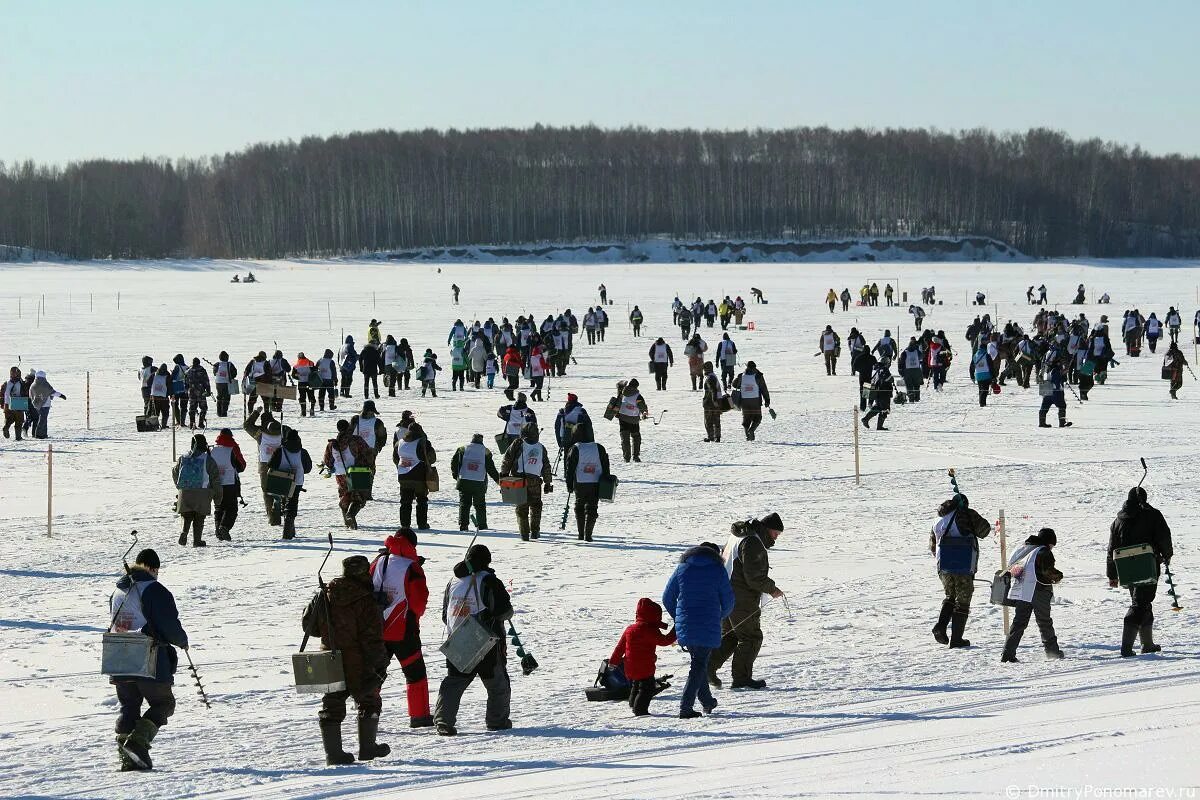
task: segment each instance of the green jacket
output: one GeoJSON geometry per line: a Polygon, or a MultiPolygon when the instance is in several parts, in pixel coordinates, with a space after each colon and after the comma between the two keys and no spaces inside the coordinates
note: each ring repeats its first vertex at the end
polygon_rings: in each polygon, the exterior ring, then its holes
{"type": "Polygon", "coordinates": [[[769,559],[768,550],[774,543],[764,529],[755,520],[736,523],[731,527],[737,543],[733,561],[731,580],[735,598],[735,607],[743,611],[748,606],[757,609],[761,601],[761,595],[771,593],[778,588],[769,575],[769,559]]]}
{"type": "MultiPolygon", "coordinates": [[[[486,481],[461,480],[459,476],[466,445],[456,449],[451,461],[451,469],[452,475],[456,480],[456,488],[461,491],[486,491],[487,485],[486,481]]],[[[500,477],[495,466],[491,450],[485,447],[485,470],[487,475],[498,484],[500,477]]]]}

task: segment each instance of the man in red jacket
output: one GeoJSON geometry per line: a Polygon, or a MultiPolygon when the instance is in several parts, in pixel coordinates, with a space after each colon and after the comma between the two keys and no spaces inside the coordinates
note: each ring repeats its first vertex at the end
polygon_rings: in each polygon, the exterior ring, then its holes
{"type": "Polygon", "coordinates": [[[613,666],[622,665],[624,672],[632,687],[629,702],[635,716],[647,715],[650,701],[657,692],[655,677],[656,661],[656,647],[672,645],[676,640],[675,632],[662,633],[668,626],[663,621],[663,608],[649,598],[641,598],[637,604],[634,624],[626,628],[609,659],[609,664],[613,666]]]}
{"type": "Polygon", "coordinates": [[[383,608],[383,641],[388,653],[399,661],[407,684],[407,699],[411,728],[431,727],[433,723],[430,709],[427,676],[420,639],[419,620],[426,610],[429,594],[425,575],[422,568],[425,559],[416,553],[417,538],[412,529],[405,527],[385,540],[385,546],[371,566],[372,581],[383,608]]]}

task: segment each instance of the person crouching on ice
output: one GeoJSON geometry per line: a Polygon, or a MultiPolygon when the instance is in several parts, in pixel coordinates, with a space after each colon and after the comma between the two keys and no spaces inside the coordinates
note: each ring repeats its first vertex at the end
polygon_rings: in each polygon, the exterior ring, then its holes
{"type": "Polygon", "coordinates": [[[657,659],[655,648],[659,646],[668,646],[677,642],[674,630],[664,633],[668,626],[663,620],[663,608],[649,598],[641,598],[637,603],[634,623],[625,629],[609,659],[610,666],[621,665],[631,685],[629,704],[635,716],[648,715],[650,701],[658,691],[655,679],[655,671],[657,659]]]}

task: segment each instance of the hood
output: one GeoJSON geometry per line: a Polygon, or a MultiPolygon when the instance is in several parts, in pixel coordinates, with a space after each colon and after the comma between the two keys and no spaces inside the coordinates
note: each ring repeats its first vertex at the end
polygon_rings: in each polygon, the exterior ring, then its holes
{"type": "Polygon", "coordinates": [[[231,433],[222,433],[217,436],[215,442],[216,444],[222,446],[230,447],[234,449],[240,449],[238,444],[231,433]]]}
{"type": "MultiPolygon", "coordinates": [[[[470,573],[465,560],[456,563],[453,569],[453,573],[456,578],[462,578],[467,577],[470,573]]],[[[480,570],[476,570],[476,572],[481,574],[486,573],[490,573],[493,571],[489,567],[480,570]]]]}
{"type": "Polygon", "coordinates": [[[690,547],[680,556],[679,563],[703,563],[706,559],[722,565],[723,561],[719,549],[714,545],[706,544],[690,547]]]}
{"type": "Polygon", "coordinates": [[[412,560],[417,562],[418,557],[415,546],[406,538],[402,536],[393,535],[389,535],[385,541],[385,546],[390,554],[394,555],[412,560]]]}
{"type": "Polygon", "coordinates": [[[669,626],[663,622],[663,609],[659,604],[648,598],[640,598],[636,607],[635,618],[637,622],[649,624],[661,629],[665,629],[669,626]]]}
{"type": "Polygon", "coordinates": [[[148,572],[138,567],[134,567],[130,569],[129,573],[121,577],[117,582],[117,588],[124,590],[128,590],[132,585],[134,581],[139,582],[146,582],[155,580],[153,576],[148,572]]]}

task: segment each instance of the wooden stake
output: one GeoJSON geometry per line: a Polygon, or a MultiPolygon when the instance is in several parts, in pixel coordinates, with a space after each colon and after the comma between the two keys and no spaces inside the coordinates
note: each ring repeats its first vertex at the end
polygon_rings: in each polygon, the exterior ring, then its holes
{"type": "Polygon", "coordinates": [[[327,301],[327,309],[328,329],[331,330],[331,305],[329,301],[327,301]]]}
{"type": "MultiPolygon", "coordinates": [[[[1002,570],[1008,567],[1007,551],[1005,514],[1003,509],[1000,509],[998,521],[1001,565],[1002,570]]],[[[1002,606],[1004,634],[1007,638],[1010,628],[1010,606],[1002,606]]]]}
{"type": "Polygon", "coordinates": [[[860,460],[859,437],[859,428],[858,407],[852,407],[852,418],[853,436],[854,456],[856,485],[861,485],[860,460]]]}
{"type": "Polygon", "coordinates": [[[47,456],[47,533],[48,537],[52,536],[52,527],[53,507],[52,503],[53,487],[53,445],[48,443],[47,456]]]}
{"type": "Polygon", "coordinates": [[[176,439],[176,431],[177,427],[174,423],[174,420],[170,420],[172,436],[172,463],[177,462],[176,439]]]}
{"type": "Polygon", "coordinates": [[[90,432],[90,370],[86,374],[86,400],[85,404],[86,414],[86,429],[90,432]]]}

